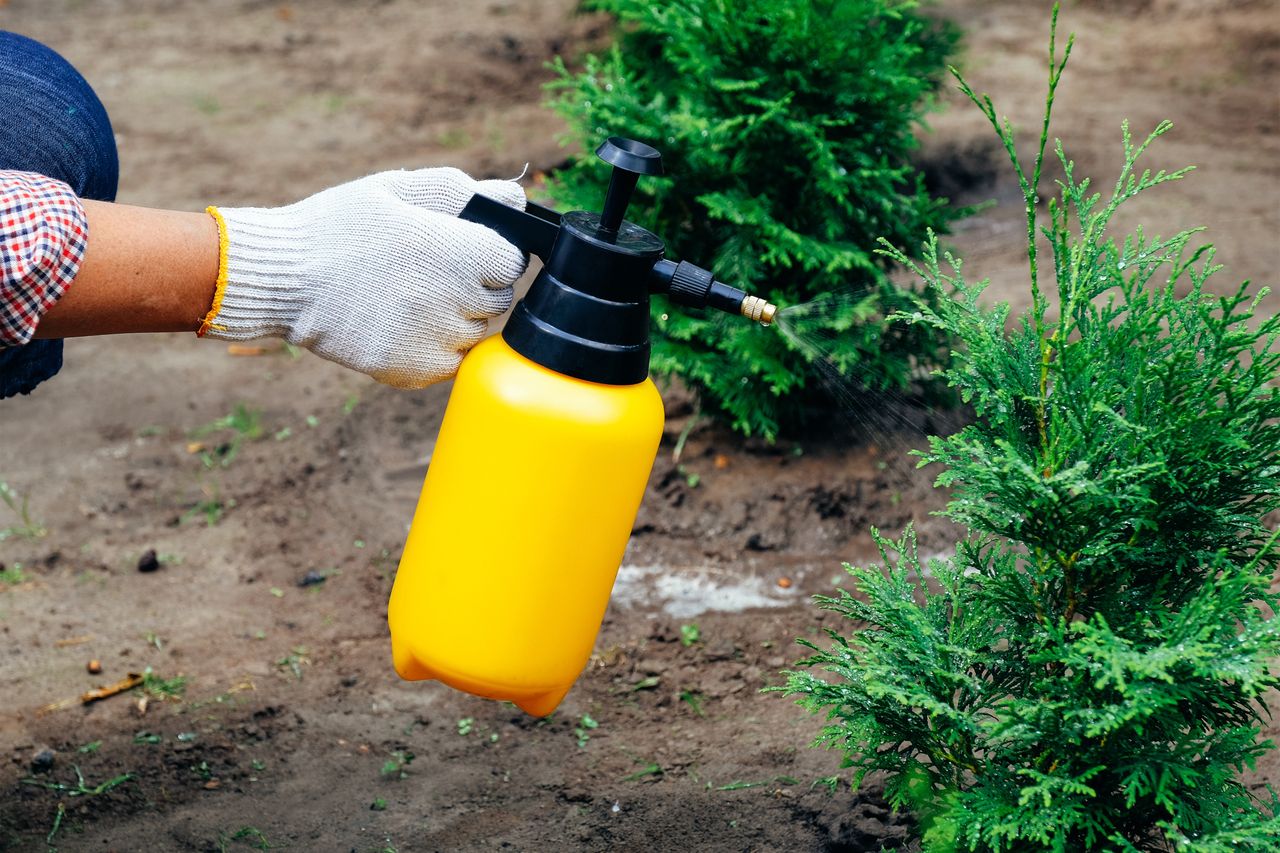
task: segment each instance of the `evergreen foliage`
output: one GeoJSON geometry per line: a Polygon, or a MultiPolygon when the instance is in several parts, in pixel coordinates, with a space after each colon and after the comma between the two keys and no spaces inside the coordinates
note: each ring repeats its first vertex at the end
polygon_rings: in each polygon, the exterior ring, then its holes
{"type": "Polygon", "coordinates": [[[876,253],[876,237],[887,236],[898,245],[917,245],[929,229],[943,229],[958,213],[929,196],[909,159],[920,124],[958,38],[954,29],[921,16],[916,0],[594,0],[586,5],[615,14],[621,27],[612,51],[585,59],[585,70],[574,76],[558,60],[553,104],[585,152],[552,179],[548,190],[561,207],[599,210],[609,169],[590,154],[606,136],[618,135],[647,141],[662,150],[668,178],[642,180],[628,216],[667,240],[669,256],[712,267],[717,277],[786,308],[834,293],[842,295],[840,310],[797,320],[797,335],[831,337],[834,350],[820,355],[779,334],[670,305],[663,296],[653,299],[655,373],[682,376],[709,412],[722,415],[743,432],[771,438],[836,405],[809,363],[825,356],[833,369],[874,389],[903,389],[946,356],[947,342],[934,327],[888,324],[887,317],[911,305],[911,295],[885,278],[889,259],[876,253]]]}
{"type": "Polygon", "coordinates": [[[945,377],[974,406],[977,422],[951,437],[932,439],[922,462],[946,465],[938,483],[956,490],[945,514],[969,529],[953,558],[929,562],[938,589],[927,588],[910,529],[897,543],[878,537],[885,565],[850,570],[859,593],[820,598],[820,605],[868,626],[847,638],[833,629],[828,650],[811,643],[807,671],[791,672],[785,690],[828,718],[818,742],[843,751],[859,782],[868,771],[886,771],[890,802],[917,811],[928,851],[1280,851],[1280,800],[1257,801],[1235,777],[1273,744],[1258,742],[1264,692],[1280,683],[1273,668],[1280,644],[1272,587],[1280,553],[1262,518],[1280,505],[1280,318],[1258,317],[1247,284],[1220,297],[1205,286],[1216,269],[1212,247],[1190,249],[1191,230],[1163,240],[1138,231],[1118,241],[1105,234],[1116,210],[1135,195],[1186,173],[1138,171],[1138,159],[1167,123],[1136,145],[1124,127],[1124,169],[1109,194],[1095,193],[1056,145],[1065,176],[1042,224],[1036,199],[1053,97],[1072,45],[1058,59],[1051,36],[1048,103],[1036,161],[1028,174],[1015,154],[1013,128],[998,119],[991,101],[960,84],[996,128],[1016,168],[1026,201],[1032,308],[1007,332],[1008,306],[985,307],[957,261],[928,240],[919,272],[938,299],[920,306],[921,320],[964,341],[945,377]],[[1057,300],[1041,288],[1037,232],[1049,246],[1057,300]]]}

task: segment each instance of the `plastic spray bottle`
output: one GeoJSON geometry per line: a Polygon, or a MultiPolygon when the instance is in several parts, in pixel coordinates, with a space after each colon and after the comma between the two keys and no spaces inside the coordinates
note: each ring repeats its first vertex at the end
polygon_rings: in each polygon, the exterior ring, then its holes
{"type": "Polygon", "coordinates": [[[644,143],[613,137],[601,145],[596,154],[614,167],[601,215],[580,210],[562,215],[530,203],[525,213],[481,196],[473,197],[461,217],[492,227],[514,244],[544,260],[544,266],[500,335],[478,344],[461,362],[390,597],[388,616],[395,669],[405,679],[434,679],[479,696],[512,701],[531,715],[546,716],[557,707],[589,659],[657,451],[665,418],[660,396],[649,376],[649,293],[667,292],[676,304],[718,308],[768,325],[776,307],[713,279],[711,273],[686,262],[665,261],[663,241],[623,218],[639,175],[662,174],[660,153],[644,143]]]}

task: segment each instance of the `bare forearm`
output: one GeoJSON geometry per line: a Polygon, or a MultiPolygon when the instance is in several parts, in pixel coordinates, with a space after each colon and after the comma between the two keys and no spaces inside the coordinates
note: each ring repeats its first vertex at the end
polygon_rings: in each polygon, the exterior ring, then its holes
{"type": "Polygon", "coordinates": [[[69,289],[42,318],[35,337],[52,338],[135,332],[195,331],[210,308],[218,271],[219,255],[217,224],[208,214],[167,211],[84,200],[89,226],[89,237],[84,261],[69,289]]]}

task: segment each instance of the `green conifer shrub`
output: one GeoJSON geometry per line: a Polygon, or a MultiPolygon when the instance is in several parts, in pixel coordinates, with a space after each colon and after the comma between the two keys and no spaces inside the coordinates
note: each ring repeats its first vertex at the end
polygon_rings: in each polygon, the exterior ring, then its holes
{"type": "Polygon", "coordinates": [[[909,159],[918,129],[958,38],[955,28],[921,16],[916,0],[593,0],[585,5],[612,13],[620,20],[617,43],[608,53],[586,57],[584,71],[574,75],[558,60],[552,102],[584,152],[549,181],[549,193],[560,207],[599,210],[609,170],[591,153],[610,134],[640,139],[661,149],[668,178],[643,180],[627,217],[665,238],[669,256],[712,267],[717,277],[786,307],[837,293],[839,309],[797,318],[796,338],[821,337],[822,347],[800,346],[793,337],[669,305],[664,297],[654,298],[653,370],[660,375],[677,375],[698,392],[705,411],[722,415],[745,433],[772,437],[838,405],[809,365],[815,359],[872,389],[905,389],[948,353],[947,343],[933,326],[889,325],[886,317],[911,305],[910,295],[885,277],[889,259],[876,253],[876,237],[886,236],[899,245],[917,245],[929,228],[942,229],[959,213],[930,197],[909,159]]]}
{"type": "Polygon", "coordinates": [[[1280,318],[1255,316],[1258,298],[1246,286],[1215,296],[1206,286],[1215,269],[1212,247],[1191,249],[1191,230],[1163,240],[1137,231],[1118,240],[1106,234],[1116,210],[1136,194],[1184,176],[1137,169],[1139,158],[1167,123],[1136,145],[1124,127],[1124,169],[1110,193],[1095,193],[1056,145],[1065,175],[1041,222],[1037,196],[1053,98],[1071,46],[1058,61],[1051,37],[1048,103],[1034,166],[1026,172],[1014,151],[1013,129],[998,119],[991,101],[960,84],[995,127],[1016,168],[1026,200],[1032,307],[1008,330],[1008,305],[984,306],[956,260],[928,240],[919,272],[938,299],[918,307],[921,319],[964,342],[944,377],[974,406],[977,421],[953,436],[932,438],[922,461],[946,466],[937,484],[955,488],[945,515],[968,528],[953,557],[921,566],[910,529],[897,543],[878,537],[884,565],[850,569],[857,592],[819,598],[822,606],[867,626],[847,636],[830,629],[831,647],[804,642],[814,652],[781,688],[827,720],[817,742],[844,752],[857,784],[869,771],[884,771],[891,803],[918,813],[926,851],[1280,851],[1280,800],[1258,801],[1236,777],[1272,744],[1258,740],[1280,642],[1272,585],[1280,555],[1263,517],[1280,505],[1280,318]],[[1055,288],[1043,289],[1036,233],[1047,242],[1055,288]]]}

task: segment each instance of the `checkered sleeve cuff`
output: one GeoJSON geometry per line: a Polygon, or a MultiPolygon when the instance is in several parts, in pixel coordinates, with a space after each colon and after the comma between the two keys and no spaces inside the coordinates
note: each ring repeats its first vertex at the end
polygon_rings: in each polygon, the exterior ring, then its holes
{"type": "Polygon", "coordinates": [[[86,214],[79,199],[67,184],[34,173],[0,170],[0,347],[20,346],[30,341],[42,316],[64,293],[78,272],[86,249],[88,234],[86,214]]]}

